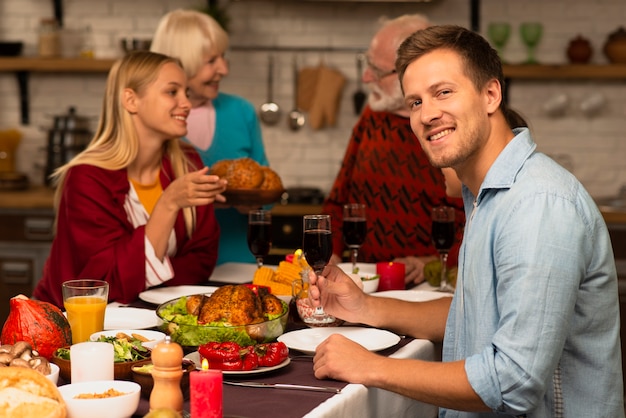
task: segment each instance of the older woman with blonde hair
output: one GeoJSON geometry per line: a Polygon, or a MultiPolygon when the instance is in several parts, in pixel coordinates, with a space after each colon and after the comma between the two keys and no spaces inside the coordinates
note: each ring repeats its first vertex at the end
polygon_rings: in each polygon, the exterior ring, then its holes
{"type": "MultiPolygon", "coordinates": [[[[225,54],[228,47],[228,35],[216,20],[208,15],[199,11],[178,9],[170,12],[163,16],[155,32],[150,50],[178,58],[181,62],[189,80],[189,97],[192,107],[188,120],[188,133],[185,139],[195,146],[203,161],[208,167],[219,161],[248,157],[264,166],[268,165],[259,123],[255,107],[243,97],[219,92],[220,81],[229,74],[229,69],[225,54]]],[[[220,205],[215,211],[221,230],[218,264],[226,262],[254,262],[254,258],[248,249],[247,240],[247,208],[220,205]]]]}
{"type": "Polygon", "coordinates": [[[135,300],[144,289],[159,285],[199,284],[207,281],[216,263],[219,228],[214,216],[213,201],[224,201],[225,181],[210,174],[193,148],[178,139],[187,133],[187,119],[191,105],[186,95],[187,79],[178,60],[164,55],[148,52],[137,52],[128,55],[114,65],[109,74],[98,127],[94,137],[86,149],[52,175],[58,187],[55,194],[56,233],[42,279],[34,291],[34,297],[62,307],[61,283],[76,278],[90,278],[106,280],[110,286],[108,299],[125,303],[135,300]]]}

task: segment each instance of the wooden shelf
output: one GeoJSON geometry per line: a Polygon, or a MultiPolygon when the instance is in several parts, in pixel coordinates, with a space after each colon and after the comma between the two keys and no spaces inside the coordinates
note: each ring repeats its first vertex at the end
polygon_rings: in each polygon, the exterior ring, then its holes
{"type": "Polygon", "coordinates": [[[32,73],[107,73],[115,61],[114,59],[61,58],[19,57],[0,57],[0,72],[14,72],[18,82],[20,101],[21,120],[22,124],[27,125],[30,123],[29,110],[29,91],[28,87],[29,75],[32,73]]]}
{"type": "MultiPolygon", "coordinates": [[[[626,80],[626,64],[571,64],[538,65],[511,64],[503,66],[505,77],[513,79],[540,80],[578,79],[599,80],[626,80]]],[[[34,72],[96,73],[107,73],[116,59],[57,58],[19,57],[0,57],[0,72],[15,72],[19,71],[34,72]]]]}
{"type": "Polygon", "coordinates": [[[540,65],[528,65],[521,64],[517,65],[504,65],[503,70],[506,78],[521,80],[626,80],[626,64],[608,64],[604,65],[586,64],[540,65]]]}
{"type": "Polygon", "coordinates": [[[76,73],[107,73],[115,61],[114,59],[99,59],[77,58],[50,58],[28,57],[16,57],[12,58],[6,57],[0,57],[0,71],[5,72],[16,72],[20,71],[29,72],[44,72],[53,73],[57,72],[76,73]]]}

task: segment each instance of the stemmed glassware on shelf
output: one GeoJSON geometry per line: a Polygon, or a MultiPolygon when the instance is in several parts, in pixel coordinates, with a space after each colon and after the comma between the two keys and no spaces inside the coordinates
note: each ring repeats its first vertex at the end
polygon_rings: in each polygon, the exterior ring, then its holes
{"type": "Polygon", "coordinates": [[[272,242],[271,231],[271,212],[267,210],[250,210],[248,216],[248,224],[247,241],[251,253],[256,257],[258,269],[263,266],[264,257],[268,255],[270,251],[272,242]]]}
{"type": "Polygon", "coordinates": [[[537,22],[525,22],[520,24],[520,33],[523,43],[527,46],[528,56],[525,62],[527,64],[537,64],[538,62],[535,57],[535,49],[542,37],[543,28],[541,23],[537,22]]]}
{"type": "Polygon", "coordinates": [[[439,254],[441,265],[441,278],[439,291],[450,292],[454,291],[453,287],[447,282],[447,260],[449,251],[453,245],[455,240],[455,212],[453,207],[445,206],[433,207],[431,214],[432,223],[431,234],[432,240],[439,254]]]}
{"type": "Polygon", "coordinates": [[[358,273],[356,265],[357,263],[358,253],[359,249],[365,240],[367,230],[366,219],[366,204],[358,203],[343,204],[343,239],[345,244],[349,247],[352,266],[352,273],[358,273]]]}
{"type": "Polygon", "coordinates": [[[487,32],[488,36],[494,45],[502,62],[504,63],[503,52],[504,47],[509,39],[511,31],[511,25],[507,22],[492,22],[488,25],[487,32]]]}
{"type": "MultiPolygon", "coordinates": [[[[321,274],[325,267],[328,263],[332,255],[332,246],[331,219],[330,215],[305,215],[303,218],[303,253],[306,260],[309,265],[317,275],[321,274]]],[[[317,306],[311,314],[302,319],[307,325],[314,326],[328,326],[336,323],[336,319],[324,312],[323,307],[317,306]]]]}

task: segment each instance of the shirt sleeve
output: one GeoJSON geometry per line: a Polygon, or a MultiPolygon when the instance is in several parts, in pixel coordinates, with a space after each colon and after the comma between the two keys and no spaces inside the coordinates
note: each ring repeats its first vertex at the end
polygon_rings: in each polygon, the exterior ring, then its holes
{"type": "Polygon", "coordinates": [[[144,236],[146,273],[146,287],[152,287],[161,284],[174,276],[174,272],[170,261],[169,256],[165,256],[162,262],[156,255],[153,246],[147,237],[144,236]]]}

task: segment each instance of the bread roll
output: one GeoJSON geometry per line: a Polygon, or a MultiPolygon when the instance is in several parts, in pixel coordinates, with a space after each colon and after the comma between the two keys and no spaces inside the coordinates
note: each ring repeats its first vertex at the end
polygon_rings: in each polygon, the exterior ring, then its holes
{"type": "Polygon", "coordinates": [[[280,177],[274,170],[269,167],[263,167],[261,168],[264,175],[264,179],[259,188],[262,190],[283,190],[284,188],[280,177]]]}
{"type": "Polygon", "coordinates": [[[231,164],[232,160],[223,160],[217,162],[210,167],[209,173],[215,175],[219,176],[221,178],[225,178],[227,177],[229,168],[231,164]]]}
{"type": "Polygon", "coordinates": [[[260,164],[250,158],[247,157],[233,160],[229,168],[226,178],[228,181],[227,187],[231,189],[254,189],[259,187],[263,180],[263,173],[260,164]]]}
{"type": "Polygon", "coordinates": [[[22,367],[0,367],[0,418],[65,418],[67,414],[65,403],[55,384],[38,371],[22,367]]]}

